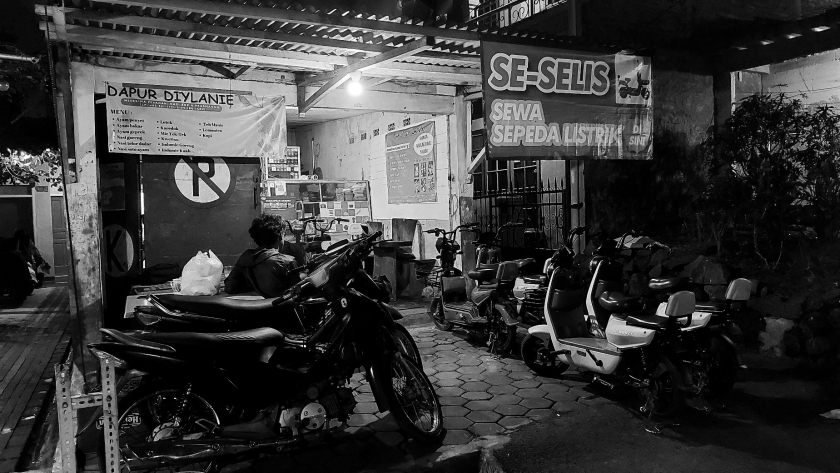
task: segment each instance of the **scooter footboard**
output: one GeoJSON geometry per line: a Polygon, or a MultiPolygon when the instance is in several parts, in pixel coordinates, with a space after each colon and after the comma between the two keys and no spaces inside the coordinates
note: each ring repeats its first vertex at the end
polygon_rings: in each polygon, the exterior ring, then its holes
{"type": "Polygon", "coordinates": [[[579,369],[586,370],[602,374],[610,374],[615,371],[619,364],[622,356],[620,351],[614,349],[610,349],[605,340],[601,339],[587,338],[581,338],[579,339],[562,339],[558,341],[558,350],[566,353],[558,354],[558,359],[563,362],[579,369]]]}

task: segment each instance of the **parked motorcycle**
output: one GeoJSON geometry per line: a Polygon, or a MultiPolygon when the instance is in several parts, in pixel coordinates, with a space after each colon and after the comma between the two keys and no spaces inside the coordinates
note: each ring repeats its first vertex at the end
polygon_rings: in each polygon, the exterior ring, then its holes
{"type": "Polygon", "coordinates": [[[558,268],[552,273],[544,307],[546,324],[532,327],[522,345],[522,358],[529,367],[538,374],[548,376],[560,375],[571,366],[577,369],[594,373],[593,380],[609,387],[624,385],[638,389],[645,400],[644,411],[652,414],[673,415],[683,404],[684,392],[691,389],[684,385],[684,376],[677,366],[670,347],[675,333],[682,326],[687,326],[695,309],[695,296],[692,292],[682,291],[672,295],[665,306],[665,318],[644,312],[642,299],[622,296],[621,265],[615,259],[616,241],[606,240],[593,258],[593,276],[587,290],[583,285],[579,274],[558,268]],[[590,320],[604,329],[605,338],[593,336],[586,322],[585,306],[593,316],[590,320]]]}
{"type": "Polygon", "coordinates": [[[573,249],[574,237],[583,235],[591,226],[577,226],[570,231],[563,246],[555,251],[553,255],[544,262],[541,273],[529,275],[520,275],[516,280],[513,291],[517,306],[517,316],[523,324],[531,326],[545,323],[543,308],[547,291],[547,285],[550,276],[557,267],[566,270],[572,270],[575,253],[573,249]]]}
{"type": "MultiPolygon", "coordinates": [[[[460,271],[454,267],[455,256],[459,250],[459,245],[454,240],[457,230],[465,228],[475,228],[475,225],[461,225],[449,233],[437,228],[429,231],[440,235],[436,243],[442,268],[439,277],[440,290],[430,304],[428,311],[430,317],[438,329],[448,331],[457,326],[480,336],[488,338],[490,350],[499,354],[508,354],[515,342],[518,322],[515,307],[512,301],[512,290],[521,266],[534,262],[524,260],[496,263],[487,263],[467,272],[467,277],[477,283],[469,292],[467,288],[467,282],[460,271]]],[[[498,239],[498,234],[506,228],[523,225],[516,223],[509,223],[500,227],[494,240],[498,239]]],[[[485,249],[481,243],[476,250],[480,252],[485,249]]]]}
{"type": "MultiPolygon", "coordinates": [[[[302,300],[298,304],[274,306],[279,298],[257,299],[240,299],[235,296],[192,296],[173,294],[150,294],[148,299],[152,306],[136,308],[134,314],[140,330],[164,332],[181,331],[210,332],[236,331],[264,327],[276,328],[287,335],[284,344],[293,345],[320,330],[329,311],[329,304],[323,297],[315,296],[302,300]]],[[[360,268],[349,282],[348,287],[377,302],[396,322],[404,317],[398,310],[389,305],[390,295],[384,287],[375,281],[360,268]]],[[[395,323],[398,346],[405,357],[422,366],[421,356],[413,338],[404,326],[395,323]]],[[[349,242],[344,241],[313,259],[306,268],[297,268],[306,272],[316,269],[319,264],[334,258],[349,247],[349,242]]]]}
{"type": "Polygon", "coordinates": [[[357,368],[363,367],[379,411],[390,411],[403,432],[417,441],[437,442],[443,433],[441,408],[434,389],[421,368],[401,355],[395,343],[395,324],[390,314],[374,301],[348,285],[358,272],[381,231],[350,244],[348,248],[322,264],[273,304],[278,307],[293,306],[317,294],[328,300],[328,316],[317,333],[294,345],[286,345],[287,334],[272,328],[223,333],[152,333],[135,336],[104,328],[105,341],[90,346],[95,355],[115,357],[117,365],[141,370],[161,380],[134,391],[119,401],[119,426],[122,464],[130,470],[182,466],[200,463],[205,471],[218,471],[218,461],[239,461],[254,455],[307,445],[344,429],[357,401],[347,383],[357,368]],[[259,409],[254,417],[244,421],[243,411],[248,412],[259,409]]]}

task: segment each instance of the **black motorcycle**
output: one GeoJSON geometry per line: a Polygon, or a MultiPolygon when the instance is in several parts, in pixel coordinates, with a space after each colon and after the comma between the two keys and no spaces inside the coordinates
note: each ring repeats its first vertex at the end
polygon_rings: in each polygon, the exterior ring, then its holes
{"type": "Polygon", "coordinates": [[[158,381],[145,383],[118,402],[120,445],[122,464],[130,470],[163,467],[181,468],[198,463],[206,471],[217,471],[220,462],[238,461],[262,453],[303,446],[344,429],[356,403],[348,379],[362,366],[379,411],[390,411],[405,435],[424,442],[439,441],[443,432],[441,407],[431,383],[418,365],[403,357],[397,346],[393,317],[380,304],[347,285],[357,273],[381,231],[350,244],[344,251],[322,264],[273,304],[279,312],[319,294],[329,302],[325,319],[316,333],[289,345],[287,334],[269,327],[237,332],[215,333],[169,332],[133,336],[104,328],[105,341],[89,346],[96,355],[117,357],[116,365],[140,370],[158,381]]]}

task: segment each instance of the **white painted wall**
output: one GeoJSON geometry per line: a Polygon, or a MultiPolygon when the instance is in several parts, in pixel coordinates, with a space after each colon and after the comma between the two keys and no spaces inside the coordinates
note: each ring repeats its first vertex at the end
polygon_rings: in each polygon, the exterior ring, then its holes
{"type": "MultiPolygon", "coordinates": [[[[47,183],[42,181],[37,186],[32,189],[34,242],[42,257],[50,266],[54,266],[54,252],[52,223],[51,194],[50,190],[51,186],[47,183]],[[40,192],[37,187],[46,188],[40,192]]],[[[51,270],[48,276],[54,275],[51,270]]]]}
{"type": "Polygon", "coordinates": [[[763,90],[767,93],[774,93],[783,92],[792,96],[800,94],[805,94],[797,97],[807,104],[827,104],[840,107],[840,62],[840,50],[834,50],[804,58],[770,66],[769,69],[770,73],[765,76],[763,83],[763,90]]]}
{"type": "MultiPolygon", "coordinates": [[[[320,168],[325,179],[369,180],[373,220],[384,222],[386,239],[390,237],[390,223],[392,218],[406,218],[418,220],[421,231],[436,227],[450,229],[450,192],[449,185],[450,163],[449,115],[437,116],[419,114],[371,113],[365,115],[295,128],[296,144],[301,147],[302,170],[312,171],[311,161],[314,152],[315,166],[320,168]],[[398,129],[403,128],[404,119],[410,119],[410,126],[431,120],[435,122],[437,195],[437,202],[393,204],[388,203],[388,194],[385,152],[385,136],[391,123],[398,129]]],[[[434,237],[423,234],[424,245],[415,247],[415,254],[431,260],[436,254],[434,247],[434,237]]]]}

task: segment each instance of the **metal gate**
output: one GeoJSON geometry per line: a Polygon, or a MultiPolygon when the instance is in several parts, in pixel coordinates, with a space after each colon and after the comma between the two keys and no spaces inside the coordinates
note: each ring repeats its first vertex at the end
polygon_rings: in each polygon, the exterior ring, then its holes
{"type": "Polygon", "coordinates": [[[512,184],[501,190],[484,190],[474,192],[474,202],[477,219],[482,232],[496,232],[501,225],[510,222],[521,222],[525,227],[511,228],[500,235],[502,254],[503,259],[527,257],[541,258],[561,245],[569,225],[569,210],[565,204],[567,190],[562,181],[556,179],[545,181],[541,179],[538,185],[531,188],[516,188],[512,184]]]}

